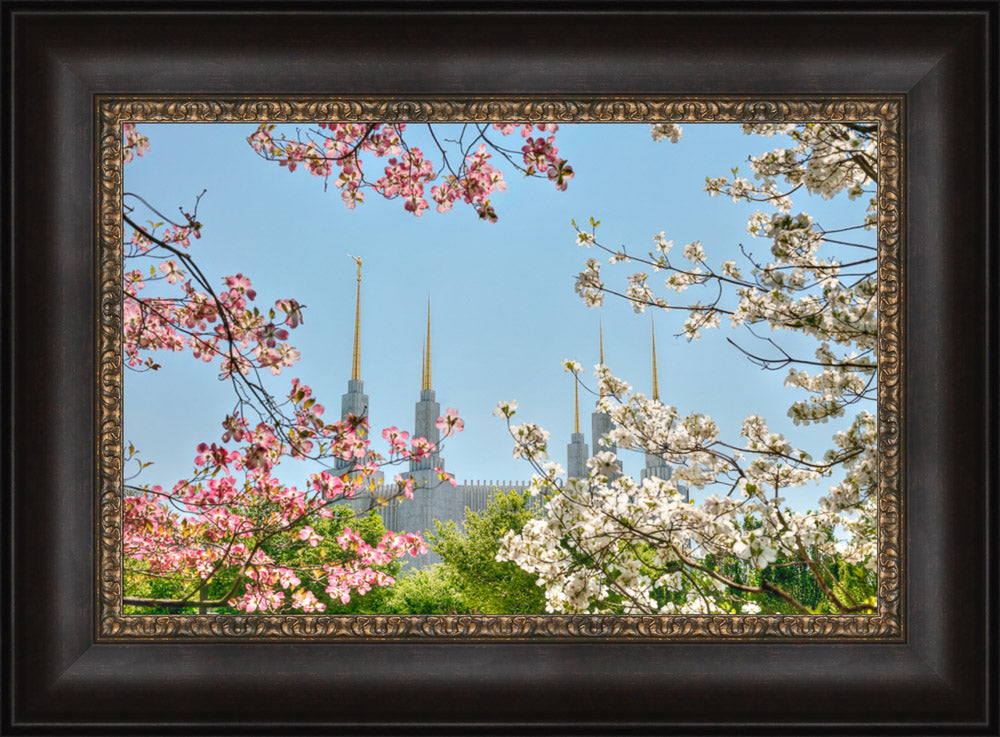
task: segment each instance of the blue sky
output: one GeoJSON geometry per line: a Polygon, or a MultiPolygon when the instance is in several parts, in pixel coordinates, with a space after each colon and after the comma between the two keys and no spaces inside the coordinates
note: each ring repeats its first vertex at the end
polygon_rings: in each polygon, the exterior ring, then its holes
{"type": "MultiPolygon", "coordinates": [[[[587,309],[573,291],[575,276],[591,252],[576,245],[571,221],[601,220],[600,239],[645,255],[659,230],[675,242],[677,258],[684,243],[700,239],[711,263],[740,258],[740,243],[764,258],[768,244],[745,233],[746,217],[756,208],[704,193],[704,177],[727,175],[735,165],[746,175],[745,157],[777,146],[779,141],[744,135],[736,125],[686,125],[679,144],[652,141],[647,124],[563,125],[556,137],[561,153],[577,171],[566,192],[507,171],[508,190],[493,197],[500,221],[489,225],[464,206],[442,215],[430,210],[419,219],[373,194],[353,212],[345,208],[336,189],[303,172],[291,173],[259,158],[244,141],[255,127],[235,124],[141,125],[152,151],[126,166],[125,186],[169,214],[191,206],[204,188],[199,211],[204,237],[192,243],[191,253],[217,285],[222,276],[239,272],[251,277],[262,307],[286,296],[306,304],[305,321],[290,337],[303,359],[271,382],[273,392],[283,394],[293,376],[310,385],[334,417],[350,374],[355,282],[354,254],[363,258],[361,365],[374,430],[393,424],[410,430],[419,391],[426,302],[432,300],[433,387],[443,408],[458,408],[467,425],[444,449],[447,468],[461,480],[521,480],[530,477],[530,467],[511,458],[511,444],[502,421],[490,415],[498,400],[517,399],[521,405],[515,420],[536,422],[551,432],[550,454],[563,465],[573,417],[573,382],[560,364],[569,357],[584,364],[588,383],[598,356],[598,323],[603,324],[605,360],[614,372],[642,391],[650,391],[650,312],[637,316],[625,302],[610,297],[603,308],[587,309]]],[[[656,312],[660,397],[683,412],[710,413],[733,440],[744,416],[756,412],[809,450],[822,451],[836,427],[795,428],[784,413],[797,394],[782,385],[784,374],[757,369],[725,342],[728,336],[756,348],[748,333],[722,326],[693,343],[677,336],[683,314],[656,312]]],[[[190,474],[197,443],[219,441],[220,421],[235,403],[228,387],[217,380],[217,370],[184,354],[159,355],[160,372],[125,374],[125,437],[153,464],[138,481],[168,485],[190,474]]],[[[825,201],[799,194],[795,203],[829,228],[861,222],[863,202],[825,201]]],[[[626,264],[602,268],[606,284],[618,286],[635,267],[626,264]]],[[[581,423],[589,444],[592,397],[581,394],[581,423]]],[[[288,464],[281,475],[288,483],[302,483],[310,469],[288,464]]],[[[625,471],[637,473],[643,462],[638,455],[624,454],[625,471]]],[[[407,139],[420,145],[424,132],[412,126],[407,139]]],[[[662,294],[662,279],[653,276],[650,285],[662,294]]],[[[795,345],[796,336],[783,336],[783,345],[795,345]]],[[[815,343],[798,341],[811,355],[815,343]]]]}

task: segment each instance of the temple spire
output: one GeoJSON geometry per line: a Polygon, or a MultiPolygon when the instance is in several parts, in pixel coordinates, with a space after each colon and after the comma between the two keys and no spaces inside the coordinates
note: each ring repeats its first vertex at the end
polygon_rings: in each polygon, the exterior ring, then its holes
{"type": "Polygon", "coordinates": [[[424,348],[421,389],[428,390],[432,388],[431,365],[431,331],[430,308],[430,300],[428,295],[427,306],[427,322],[425,343],[424,348]]]}
{"type": "Polygon", "coordinates": [[[653,400],[658,401],[659,399],[657,362],[655,336],[655,325],[651,319],[652,356],[652,396],[653,400]]]}
{"type": "Polygon", "coordinates": [[[567,479],[583,479],[587,478],[586,462],[589,456],[588,448],[583,435],[580,431],[579,406],[579,382],[574,372],[574,431],[567,446],[567,479]]]}
{"type": "MultiPolygon", "coordinates": [[[[661,454],[647,450],[645,454],[645,466],[640,473],[640,478],[644,480],[657,478],[663,480],[669,480],[672,475],[671,466],[661,454]]],[[[655,325],[651,318],[651,353],[652,375],[652,397],[653,401],[659,401],[658,375],[655,336],[655,325]]],[[[686,486],[679,484],[677,488],[683,499],[687,501],[689,497],[686,486]]]]}
{"type": "Polygon", "coordinates": [[[579,404],[579,397],[578,392],[579,384],[574,373],[574,396],[575,402],[574,425],[574,433],[580,433],[579,404]]]}
{"type": "MultiPolygon", "coordinates": [[[[440,429],[437,425],[437,421],[441,414],[440,404],[435,400],[435,393],[432,388],[431,361],[431,342],[430,299],[428,295],[426,333],[424,345],[420,398],[415,407],[414,438],[423,437],[437,449],[440,439],[440,429]]],[[[436,449],[430,455],[419,458],[410,458],[410,473],[420,475],[418,482],[436,486],[439,481],[436,475],[438,471],[444,468],[444,460],[436,449]]]]}
{"type": "MultiPolygon", "coordinates": [[[[603,449],[617,454],[617,446],[607,439],[614,427],[610,417],[601,407],[601,401],[608,395],[602,381],[599,390],[599,400],[591,417],[593,451],[595,455],[603,449]]],[[[599,355],[600,365],[604,367],[603,332],[603,326],[599,322],[599,355]]],[[[607,475],[609,481],[619,477],[621,472],[620,462],[616,461],[615,466],[616,470],[607,475]]]]}
{"type": "MultiPolygon", "coordinates": [[[[599,320],[599,364],[603,366],[605,362],[604,358],[603,341],[603,329],[602,324],[599,320]]],[[[600,395],[602,398],[605,394],[603,388],[600,391],[600,395]]]]}
{"type": "Polygon", "coordinates": [[[360,352],[359,348],[360,340],[360,299],[361,271],[362,261],[359,257],[351,256],[357,264],[357,280],[356,303],[354,332],[351,380],[360,380],[360,352]]]}
{"type": "MultiPolygon", "coordinates": [[[[360,294],[362,261],[359,257],[350,256],[355,262],[357,266],[357,285],[355,319],[351,371],[350,378],[347,383],[347,391],[341,396],[341,419],[346,420],[350,417],[361,418],[369,416],[369,397],[364,392],[364,385],[361,379],[360,364],[360,294]]],[[[351,468],[354,463],[353,459],[346,459],[338,457],[334,461],[335,468],[342,470],[351,468]]]]}

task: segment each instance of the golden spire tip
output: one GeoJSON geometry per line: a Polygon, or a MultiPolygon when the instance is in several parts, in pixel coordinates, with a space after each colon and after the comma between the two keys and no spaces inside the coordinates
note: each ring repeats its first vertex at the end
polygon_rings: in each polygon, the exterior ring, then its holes
{"type": "Polygon", "coordinates": [[[574,381],[574,396],[575,402],[574,425],[574,433],[579,434],[580,432],[579,403],[579,382],[575,374],[573,375],[574,381]]]}
{"type": "Polygon", "coordinates": [[[655,325],[651,319],[652,354],[652,398],[657,401],[659,400],[658,379],[657,362],[655,336],[655,325]]]}
{"type": "Polygon", "coordinates": [[[360,338],[360,302],[361,270],[362,262],[361,258],[347,254],[356,262],[357,268],[357,280],[356,303],[352,362],[351,380],[360,380],[360,354],[359,350],[360,338]]]}
{"type": "Polygon", "coordinates": [[[427,322],[423,361],[422,381],[421,390],[430,390],[432,378],[431,375],[431,329],[430,306],[430,299],[428,294],[427,305],[427,322]]]}
{"type": "MultiPolygon", "coordinates": [[[[603,331],[602,322],[599,321],[599,364],[603,366],[605,364],[603,344],[603,331]]],[[[602,398],[605,394],[602,388],[600,395],[602,398]]]]}

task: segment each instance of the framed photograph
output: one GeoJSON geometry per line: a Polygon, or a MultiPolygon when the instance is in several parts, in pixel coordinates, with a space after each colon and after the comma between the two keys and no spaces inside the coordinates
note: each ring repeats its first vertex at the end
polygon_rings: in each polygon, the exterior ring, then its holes
{"type": "Polygon", "coordinates": [[[211,5],[107,11],[4,5],[10,95],[5,368],[10,604],[5,615],[4,729],[27,735],[53,729],[93,733],[733,733],[996,733],[996,222],[996,4],[836,12],[816,4],[690,8],[659,3],[614,13],[590,7],[263,8],[254,14],[211,5]]]}

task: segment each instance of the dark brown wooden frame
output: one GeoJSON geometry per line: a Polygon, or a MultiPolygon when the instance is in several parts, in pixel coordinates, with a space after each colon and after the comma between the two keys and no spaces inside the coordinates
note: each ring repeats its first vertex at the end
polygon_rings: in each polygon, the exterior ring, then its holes
{"type": "Polygon", "coordinates": [[[373,11],[304,4],[266,15],[228,4],[146,5],[126,13],[87,4],[4,3],[5,99],[14,101],[5,122],[4,266],[4,571],[5,575],[3,733],[174,733],[209,734],[387,733],[799,733],[997,733],[996,575],[997,409],[997,213],[996,66],[998,6],[995,1],[941,6],[784,4],[621,4],[611,13],[585,3],[548,12],[543,4],[495,4],[488,6],[381,4],[373,11]],[[94,96],[101,94],[220,94],[234,92],[267,94],[598,94],[903,95],[906,104],[905,433],[906,642],[892,643],[665,643],[607,642],[95,643],[95,347],[94,96]]]}

